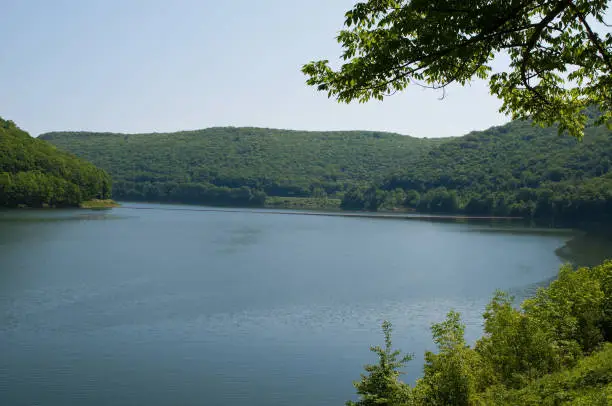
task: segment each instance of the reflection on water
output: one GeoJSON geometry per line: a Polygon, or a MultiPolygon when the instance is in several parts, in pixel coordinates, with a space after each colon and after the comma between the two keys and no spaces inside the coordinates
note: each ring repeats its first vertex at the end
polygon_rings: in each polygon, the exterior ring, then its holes
{"type": "Polygon", "coordinates": [[[259,241],[263,232],[263,229],[246,226],[231,228],[229,235],[221,236],[215,241],[219,246],[216,252],[227,254],[231,254],[241,250],[242,249],[247,246],[254,245],[259,241]]]}
{"type": "Polygon", "coordinates": [[[517,305],[521,303],[523,300],[532,296],[536,293],[538,289],[549,286],[556,278],[556,276],[553,276],[544,280],[507,289],[508,294],[509,294],[514,298],[517,305]]]}
{"type": "Polygon", "coordinates": [[[39,223],[54,222],[75,221],[98,220],[115,220],[127,217],[118,214],[109,210],[61,209],[29,209],[25,210],[0,210],[0,223],[39,223]]]}
{"type": "Polygon", "coordinates": [[[594,266],[601,263],[605,260],[612,259],[612,238],[609,234],[595,233],[577,233],[575,237],[567,241],[566,244],[554,251],[564,262],[568,262],[580,266],[594,266]]]}
{"type": "Polygon", "coordinates": [[[471,227],[469,231],[472,232],[492,234],[506,234],[530,236],[552,236],[571,237],[577,234],[576,230],[566,229],[533,227],[527,227],[523,226],[519,223],[507,224],[503,226],[497,223],[484,224],[480,223],[471,227]]]}

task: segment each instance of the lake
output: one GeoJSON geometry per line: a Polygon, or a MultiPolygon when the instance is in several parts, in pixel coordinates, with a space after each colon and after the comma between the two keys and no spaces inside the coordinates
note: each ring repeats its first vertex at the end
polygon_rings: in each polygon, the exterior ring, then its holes
{"type": "Polygon", "coordinates": [[[563,262],[597,263],[612,253],[610,241],[570,231],[526,228],[505,223],[475,223],[273,214],[264,210],[233,210],[207,211],[198,207],[128,204],[121,208],[102,211],[72,210],[0,211],[0,405],[14,406],[115,405],[340,405],[355,396],[352,381],[359,378],[364,363],[374,361],[368,346],[383,343],[379,325],[386,319],[394,324],[394,345],[416,356],[407,369],[406,380],[412,381],[420,375],[424,350],[434,350],[429,330],[431,323],[441,321],[451,308],[461,312],[467,325],[466,336],[471,342],[480,335],[484,307],[496,289],[508,290],[520,299],[552,280],[563,262]]]}

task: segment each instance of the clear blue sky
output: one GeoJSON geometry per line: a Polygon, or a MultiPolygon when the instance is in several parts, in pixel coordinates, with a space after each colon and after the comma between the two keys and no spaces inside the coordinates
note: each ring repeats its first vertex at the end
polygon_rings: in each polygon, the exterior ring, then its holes
{"type": "Polygon", "coordinates": [[[507,118],[496,112],[501,102],[489,95],[485,83],[477,82],[466,88],[450,87],[444,100],[439,100],[440,93],[414,88],[378,103],[341,105],[305,85],[305,78],[300,71],[301,65],[313,59],[337,59],[341,51],[334,38],[342,25],[344,12],[353,5],[354,0],[316,0],[304,1],[270,0],[173,0],[3,0],[1,9],[0,40],[0,116],[12,120],[33,135],[56,130],[81,130],[127,132],[156,132],[223,126],[249,126],[314,130],[346,130],[359,129],[391,131],[421,137],[455,136],[505,122],[507,118]]]}

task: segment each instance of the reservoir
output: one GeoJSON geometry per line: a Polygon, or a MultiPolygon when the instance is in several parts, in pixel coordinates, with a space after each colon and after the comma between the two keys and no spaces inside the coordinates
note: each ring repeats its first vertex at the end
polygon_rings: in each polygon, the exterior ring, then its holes
{"type": "Polygon", "coordinates": [[[416,355],[406,370],[405,380],[412,382],[421,374],[424,350],[435,350],[428,327],[442,320],[451,308],[462,313],[469,343],[481,335],[483,309],[497,288],[511,292],[519,300],[552,281],[562,263],[596,264],[612,253],[610,241],[567,230],[534,229],[503,222],[460,222],[320,216],[233,209],[209,211],[187,206],[127,204],[120,208],[101,211],[75,210],[42,210],[0,211],[0,405],[14,406],[115,405],[252,405],[341,405],[355,396],[352,381],[358,379],[365,363],[375,361],[368,346],[382,344],[381,321],[390,320],[394,327],[394,346],[416,355]]]}

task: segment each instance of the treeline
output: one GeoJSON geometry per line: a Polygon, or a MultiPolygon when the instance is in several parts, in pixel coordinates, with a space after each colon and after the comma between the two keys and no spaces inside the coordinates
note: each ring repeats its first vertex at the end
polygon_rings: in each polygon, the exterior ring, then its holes
{"type": "Polygon", "coordinates": [[[110,172],[114,179],[113,194],[115,199],[231,205],[263,205],[266,196],[290,198],[314,198],[323,203],[328,198],[336,198],[353,185],[363,182],[381,181],[390,172],[408,165],[442,140],[425,140],[394,134],[375,132],[312,132],[249,128],[212,128],[203,130],[162,134],[52,133],[41,135],[43,139],[90,161],[110,172]]]}
{"type": "Polygon", "coordinates": [[[371,348],[379,357],[378,364],[367,365],[361,379],[354,383],[360,400],[346,405],[440,406],[445,405],[609,405],[612,397],[612,261],[599,266],[575,270],[568,266],[562,268],[558,279],[547,288],[540,289],[533,298],[525,300],[519,309],[513,306],[512,298],[501,292],[496,293],[484,312],[484,335],[472,346],[468,346],[464,338],[464,326],[458,313],[451,311],[445,321],[433,325],[431,330],[438,352],[426,352],[422,377],[412,387],[400,380],[401,368],[413,357],[403,356],[391,346],[391,325],[384,322],[385,346],[371,348]]]}
{"type": "Polygon", "coordinates": [[[527,218],[549,223],[573,225],[584,222],[612,222],[612,133],[604,127],[589,127],[583,142],[568,136],[557,136],[557,129],[535,127],[525,121],[515,121],[505,125],[455,138],[441,139],[419,139],[392,134],[372,132],[308,132],[247,128],[219,128],[167,134],[51,133],[41,137],[109,171],[114,179],[113,195],[116,199],[230,205],[263,205],[267,196],[276,201],[307,202],[310,209],[317,201],[327,205],[340,199],[342,208],[348,210],[411,210],[427,213],[463,214],[477,216],[507,216],[527,218]]]}
{"type": "Polygon", "coordinates": [[[544,185],[539,188],[522,187],[512,191],[503,192],[486,190],[478,192],[450,189],[438,187],[420,192],[413,189],[403,189],[399,187],[391,190],[382,189],[387,185],[354,187],[345,194],[340,206],[346,210],[366,210],[373,211],[394,209],[398,208],[425,213],[458,214],[479,216],[521,217],[551,224],[560,223],[568,225],[590,222],[612,223],[612,175],[608,174],[603,176],[578,182],[570,182],[544,185]]]}
{"type": "Polygon", "coordinates": [[[113,196],[116,200],[158,202],[197,204],[227,206],[249,206],[258,207],[263,206],[266,200],[266,195],[263,191],[244,186],[232,188],[228,187],[221,187],[208,183],[147,182],[139,183],[133,182],[120,181],[115,183],[113,196]]]}
{"type": "Polygon", "coordinates": [[[71,206],[76,206],[85,200],[110,198],[112,185],[109,175],[102,170],[70,154],[60,151],[56,147],[45,141],[33,138],[16,126],[13,122],[0,118],[0,207],[15,207],[22,206],[35,207],[50,206],[54,207],[71,206]]]}
{"type": "Polygon", "coordinates": [[[342,204],[343,208],[357,210],[380,210],[394,207],[432,213],[457,213],[473,215],[517,216],[551,222],[568,223],[612,221],[612,133],[604,127],[589,127],[582,142],[568,136],[557,136],[556,129],[535,127],[524,121],[515,121],[505,125],[447,141],[426,153],[411,165],[389,176],[383,182],[355,186],[345,193],[342,204]]]}

